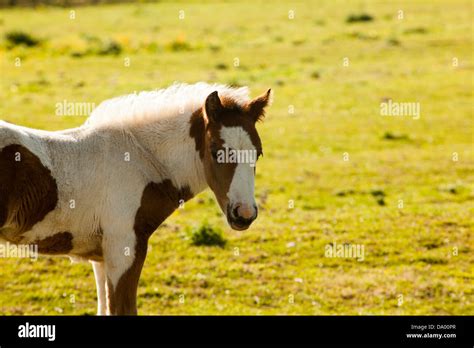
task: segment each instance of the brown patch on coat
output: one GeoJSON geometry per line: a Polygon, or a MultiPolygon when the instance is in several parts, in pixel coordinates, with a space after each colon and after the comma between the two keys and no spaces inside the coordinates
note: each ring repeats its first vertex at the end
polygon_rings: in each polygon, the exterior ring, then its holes
{"type": "Polygon", "coordinates": [[[136,236],[135,257],[134,261],[130,268],[121,276],[115,288],[113,288],[113,284],[107,278],[108,304],[111,314],[120,315],[137,315],[137,310],[136,306],[137,288],[140,275],[146,257],[148,240],[151,235],[165,219],[179,207],[180,203],[188,200],[194,196],[188,186],[181,189],[177,189],[170,180],[167,179],[159,183],[150,182],[144,189],[141,200],[141,204],[136,214],[134,228],[136,236]]]}
{"type": "Polygon", "coordinates": [[[9,235],[4,237],[9,237],[14,239],[19,235],[29,230],[37,223],[43,220],[48,213],[55,209],[58,199],[58,191],[56,181],[52,176],[50,170],[41,163],[40,159],[24,146],[15,144],[4,147],[0,152],[0,228],[8,224],[9,230],[9,235]]]}
{"type": "Polygon", "coordinates": [[[147,239],[158,227],[162,222],[178,208],[181,202],[187,201],[193,197],[193,195],[189,187],[184,187],[180,189],[176,188],[170,180],[167,179],[159,183],[150,182],[144,189],[141,200],[141,205],[137,212],[134,227],[135,232],[147,239]]]}
{"type": "Polygon", "coordinates": [[[36,241],[34,244],[38,245],[38,252],[43,254],[56,255],[61,255],[68,254],[73,248],[72,241],[74,236],[69,232],[60,232],[41,240],[36,241]]]}
{"type": "Polygon", "coordinates": [[[201,160],[204,156],[205,146],[205,123],[203,115],[202,109],[198,109],[191,115],[190,122],[190,136],[194,139],[195,143],[195,148],[199,153],[201,160]]]}
{"type": "Polygon", "coordinates": [[[73,254],[73,256],[77,256],[87,260],[90,261],[101,262],[104,260],[102,247],[100,245],[96,245],[95,248],[89,251],[78,254],[73,254]]]}
{"type": "Polygon", "coordinates": [[[104,260],[103,255],[102,240],[103,242],[103,229],[99,226],[94,230],[93,235],[89,237],[87,242],[87,246],[92,246],[89,250],[79,253],[74,253],[71,255],[85,259],[89,261],[101,262],[104,260]]]}

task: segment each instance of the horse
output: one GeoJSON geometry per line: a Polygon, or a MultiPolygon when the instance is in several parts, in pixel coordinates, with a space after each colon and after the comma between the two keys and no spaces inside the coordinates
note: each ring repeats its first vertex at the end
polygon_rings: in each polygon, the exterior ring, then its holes
{"type": "Polygon", "coordinates": [[[217,160],[223,150],[255,152],[257,159],[262,153],[262,143],[256,128],[257,121],[262,120],[272,97],[271,89],[252,100],[247,87],[234,87],[200,82],[195,84],[175,84],[165,89],[136,93],[107,100],[98,105],[80,127],[58,131],[37,130],[0,121],[0,240],[19,245],[35,245],[40,254],[61,255],[90,262],[94,272],[98,298],[97,315],[137,315],[136,303],[138,282],[147,253],[149,239],[153,232],[182,204],[209,187],[212,191],[231,228],[235,230],[246,230],[257,217],[258,210],[254,196],[255,176],[255,165],[245,162],[217,160]]]}

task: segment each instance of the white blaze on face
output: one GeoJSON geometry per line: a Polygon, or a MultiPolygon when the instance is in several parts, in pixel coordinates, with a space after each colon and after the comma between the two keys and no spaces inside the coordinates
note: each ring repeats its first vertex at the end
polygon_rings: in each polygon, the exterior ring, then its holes
{"type": "MultiPolygon", "coordinates": [[[[255,212],[254,208],[256,205],[254,195],[254,164],[247,162],[245,163],[237,163],[233,178],[231,182],[229,190],[227,194],[230,206],[240,205],[249,209],[255,212]]],[[[223,146],[228,147],[233,150],[240,150],[241,156],[243,158],[251,158],[257,156],[246,156],[244,152],[255,153],[256,149],[252,142],[248,133],[241,127],[222,127],[220,135],[224,142],[223,146]]]]}

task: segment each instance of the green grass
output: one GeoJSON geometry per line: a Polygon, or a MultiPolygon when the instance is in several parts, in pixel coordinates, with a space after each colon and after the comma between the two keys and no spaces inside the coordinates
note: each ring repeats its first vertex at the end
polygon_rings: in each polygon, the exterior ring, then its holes
{"type": "MultiPolygon", "coordinates": [[[[175,81],[193,82],[203,81],[249,85],[254,96],[272,87],[276,95],[265,122],[259,126],[265,155],[258,164],[256,194],[260,208],[259,217],[251,229],[240,233],[228,228],[210,192],[205,192],[178,211],[152,236],[150,250],[139,285],[139,314],[473,314],[474,211],[472,11],[470,1],[344,2],[327,0],[316,7],[309,2],[262,2],[129,4],[74,8],[76,19],[69,19],[71,9],[50,8],[1,10],[0,17],[1,92],[0,119],[35,128],[54,130],[77,126],[86,118],[55,116],[55,105],[65,100],[95,102],[134,91],[164,87],[175,81]],[[226,242],[222,248],[192,245],[187,229],[202,225],[203,221],[224,232],[226,242]],[[421,118],[380,116],[380,102],[389,98],[399,102],[420,102],[421,118]],[[325,246],[333,242],[364,245],[365,260],[325,257],[325,246]],[[6,32],[25,32],[41,42],[37,46],[11,45],[5,38],[6,32]],[[369,14],[373,21],[345,23],[350,14],[369,14]],[[179,20],[179,10],[185,10],[185,20],[179,20]],[[400,8],[405,12],[402,20],[397,18],[400,8]],[[21,67],[15,67],[15,58],[21,58],[21,67]],[[343,66],[343,58],[349,57],[349,66],[343,66]],[[289,10],[294,10],[294,19],[288,19],[289,10]]],[[[0,259],[0,314],[95,314],[95,289],[91,267],[87,264],[72,264],[65,258],[40,257],[39,261],[0,259]]]]}

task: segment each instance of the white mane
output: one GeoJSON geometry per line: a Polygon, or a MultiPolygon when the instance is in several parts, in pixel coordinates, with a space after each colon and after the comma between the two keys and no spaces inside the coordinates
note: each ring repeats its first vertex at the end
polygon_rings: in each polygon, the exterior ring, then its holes
{"type": "Polygon", "coordinates": [[[209,84],[201,82],[192,85],[186,84],[180,84],[176,83],[167,88],[153,91],[146,91],[109,99],[103,102],[94,110],[84,124],[95,127],[100,126],[115,126],[136,125],[142,123],[175,116],[181,114],[190,114],[202,107],[205,101],[206,97],[214,91],[218,91],[220,97],[224,96],[233,99],[237,104],[242,105],[249,100],[249,92],[247,87],[235,88],[219,84],[209,84]]]}

